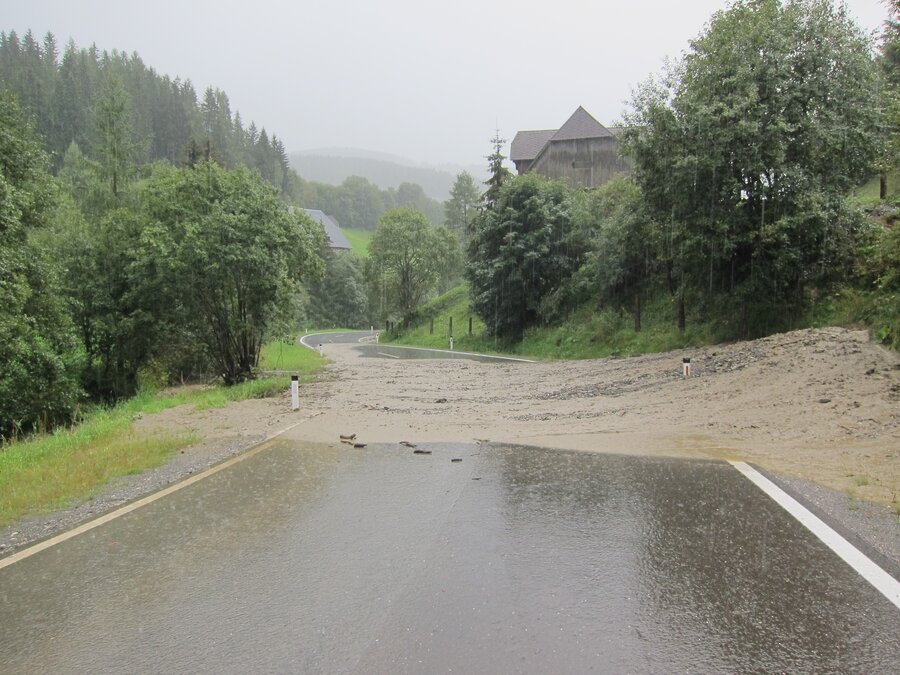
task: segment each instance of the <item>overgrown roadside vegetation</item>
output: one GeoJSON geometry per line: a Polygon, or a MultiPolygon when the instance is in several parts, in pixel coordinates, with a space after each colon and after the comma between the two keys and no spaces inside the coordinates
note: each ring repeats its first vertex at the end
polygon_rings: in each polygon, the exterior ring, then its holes
{"type": "MultiPolygon", "coordinates": [[[[197,440],[191,433],[146,435],[135,431],[134,422],[141,417],[182,405],[190,405],[199,410],[223,407],[231,402],[278,395],[289,388],[289,374],[246,381],[236,386],[180,387],[157,392],[141,391],[134,397],[111,408],[99,408],[87,414],[80,423],[70,428],[59,428],[53,433],[12,442],[0,447],[0,529],[25,515],[61,508],[73,501],[90,497],[116,477],[135,474],[161,465],[174,454],[197,440]]],[[[288,342],[272,342],[263,347],[260,359],[261,368],[270,371],[281,370],[300,375],[300,382],[309,382],[327,361],[316,352],[288,342]]]]}
{"type": "MultiPolygon", "coordinates": [[[[381,341],[395,344],[448,349],[451,316],[455,350],[510,355],[541,359],[588,359],[632,356],[721,343],[731,339],[726,327],[714,316],[704,316],[700,310],[688,310],[688,325],[681,332],[670,318],[676,313],[675,301],[666,293],[659,293],[647,301],[645,318],[640,332],[634,329],[632,316],[621,308],[612,307],[603,309],[583,305],[559,325],[534,327],[526,330],[520,341],[505,340],[488,334],[484,323],[470,306],[468,285],[461,284],[423,306],[408,327],[397,325],[393,331],[383,331],[381,341]],[[472,335],[468,331],[470,317],[472,321],[472,335]]],[[[819,296],[792,322],[784,326],[785,331],[831,326],[866,327],[877,342],[885,342],[889,335],[887,327],[898,318],[892,314],[897,299],[878,291],[844,286],[819,296]]]]}

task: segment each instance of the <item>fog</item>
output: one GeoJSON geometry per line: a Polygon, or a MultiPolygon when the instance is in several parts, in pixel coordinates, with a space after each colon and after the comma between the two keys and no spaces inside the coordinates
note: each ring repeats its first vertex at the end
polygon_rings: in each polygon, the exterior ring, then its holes
{"type": "MultiPolygon", "coordinates": [[[[2,0],[3,30],[53,32],[62,48],[71,37],[78,45],[134,52],[158,72],[191,79],[200,94],[209,85],[223,89],[246,122],[252,120],[281,137],[290,152],[328,147],[351,147],[389,153],[427,164],[481,164],[495,129],[510,140],[518,129],[558,128],[580,104],[606,125],[621,117],[633,88],[662,67],[664,58],[682,53],[714,11],[726,7],[724,0],[647,0],[633,3],[574,0],[543,1],[524,0],[425,2],[421,0],[258,2],[158,0],[154,2],[90,0],[2,0]]],[[[888,12],[881,0],[851,0],[846,7],[867,33],[879,29],[888,12]]]]}

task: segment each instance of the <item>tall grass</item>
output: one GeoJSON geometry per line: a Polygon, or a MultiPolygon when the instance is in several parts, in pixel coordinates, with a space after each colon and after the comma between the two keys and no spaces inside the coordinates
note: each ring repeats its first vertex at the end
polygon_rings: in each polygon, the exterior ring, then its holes
{"type": "Polygon", "coordinates": [[[314,350],[305,347],[294,341],[275,341],[265,345],[262,349],[260,355],[260,370],[265,371],[288,371],[292,374],[309,375],[316,372],[322,368],[327,360],[314,350]]]}
{"type": "Polygon", "coordinates": [[[109,410],[97,410],[72,429],[60,429],[51,434],[8,444],[0,452],[0,528],[24,515],[60,507],[75,499],[88,497],[115,477],[133,474],[160,465],[172,454],[195,440],[190,434],[148,436],[135,433],[132,424],[137,410],[152,411],[160,408],[158,401],[143,407],[132,401],[109,410]]]}
{"type": "Polygon", "coordinates": [[[346,228],[341,228],[351,246],[352,253],[361,258],[368,258],[368,246],[375,230],[356,229],[346,228]]]}
{"type": "MultiPolygon", "coordinates": [[[[447,349],[449,342],[449,322],[453,318],[454,348],[458,351],[508,354],[541,359],[581,359],[628,356],[708,345],[734,339],[737,332],[737,315],[726,306],[709,305],[690,314],[685,331],[678,331],[675,319],[675,302],[669,294],[662,292],[645,300],[641,331],[634,331],[632,314],[614,308],[600,309],[587,305],[574,312],[562,325],[530,328],[519,343],[500,340],[486,335],[484,323],[470,310],[467,287],[462,284],[425,305],[413,325],[382,336],[383,342],[447,349]],[[473,334],[468,334],[468,318],[473,316],[473,334]]],[[[859,291],[848,287],[835,290],[812,299],[805,310],[789,322],[759,328],[761,333],[824,326],[869,326],[875,339],[896,347],[900,346],[900,301],[890,294],[859,291]]]]}
{"type": "Polygon", "coordinates": [[[531,328],[520,342],[503,341],[487,335],[483,321],[470,309],[467,285],[460,285],[432,301],[420,310],[418,319],[412,327],[399,329],[395,334],[384,334],[384,340],[396,344],[414,345],[447,349],[449,342],[449,323],[453,317],[454,350],[505,354],[544,359],[579,359],[642,354],[712,343],[721,339],[722,333],[714,324],[698,322],[690,324],[684,333],[679,332],[674,322],[674,310],[669,299],[662,295],[649,302],[644,315],[643,330],[635,332],[630,314],[614,310],[597,310],[584,306],[560,326],[531,328]],[[472,335],[468,331],[468,320],[472,317],[472,335]]]}
{"type": "MultiPolygon", "coordinates": [[[[199,410],[222,407],[233,401],[273,396],[288,390],[290,381],[288,374],[245,382],[231,387],[216,386],[199,389],[188,387],[155,392],[145,391],[111,408],[98,408],[87,414],[79,424],[44,435],[0,445],[0,528],[28,514],[44,512],[93,495],[114,478],[138,473],[161,465],[174,453],[197,440],[192,434],[152,434],[137,431],[133,424],[137,418],[189,403],[199,410]]],[[[309,381],[326,362],[318,353],[297,345],[272,343],[263,347],[261,365],[267,369],[292,371],[299,375],[302,382],[309,381]]]]}

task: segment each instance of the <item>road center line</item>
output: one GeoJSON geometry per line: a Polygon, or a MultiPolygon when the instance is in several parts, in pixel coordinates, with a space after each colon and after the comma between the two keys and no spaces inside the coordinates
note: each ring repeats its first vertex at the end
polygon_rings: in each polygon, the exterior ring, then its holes
{"type": "Polygon", "coordinates": [[[302,420],[286,427],[270,435],[249,450],[234,456],[199,473],[98,517],[60,534],[23,549],[8,557],[0,559],[0,569],[4,568],[34,555],[53,546],[98,527],[180,490],[253,456],[266,449],[270,441],[308,420],[302,420]]]}
{"type": "Polygon", "coordinates": [[[745,462],[731,461],[733,466],[783,508],[848,564],[898,608],[900,608],[900,583],[825,523],[779,487],[745,462]]]}

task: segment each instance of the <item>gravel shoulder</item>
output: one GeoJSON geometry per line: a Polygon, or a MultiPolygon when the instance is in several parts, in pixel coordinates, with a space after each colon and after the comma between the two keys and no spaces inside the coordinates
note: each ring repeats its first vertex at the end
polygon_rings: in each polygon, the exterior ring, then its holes
{"type": "Polygon", "coordinates": [[[598,452],[741,460],[756,464],[796,496],[879,556],[896,575],[900,556],[900,521],[896,512],[900,498],[900,363],[898,355],[870,342],[865,332],[833,328],[784,333],[753,341],[622,359],[533,363],[480,363],[458,360],[401,361],[363,357],[351,345],[327,344],[324,353],[334,361],[315,382],[302,388],[300,412],[290,413],[288,398],[240,402],[219,410],[196,411],[186,405],[141,419],[138,428],[193,432],[202,440],[156,470],[114,482],[93,499],[60,512],[29,518],[0,533],[0,556],[91,518],[250,448],[274,432],[294,424],[284,438],[321,443],[337,443],[339,434],[355,433],[362,442],[456,442],[489,441],[598,452]],[[681,377],[682,357],[692,357],[692,378],[681,377]]]}

